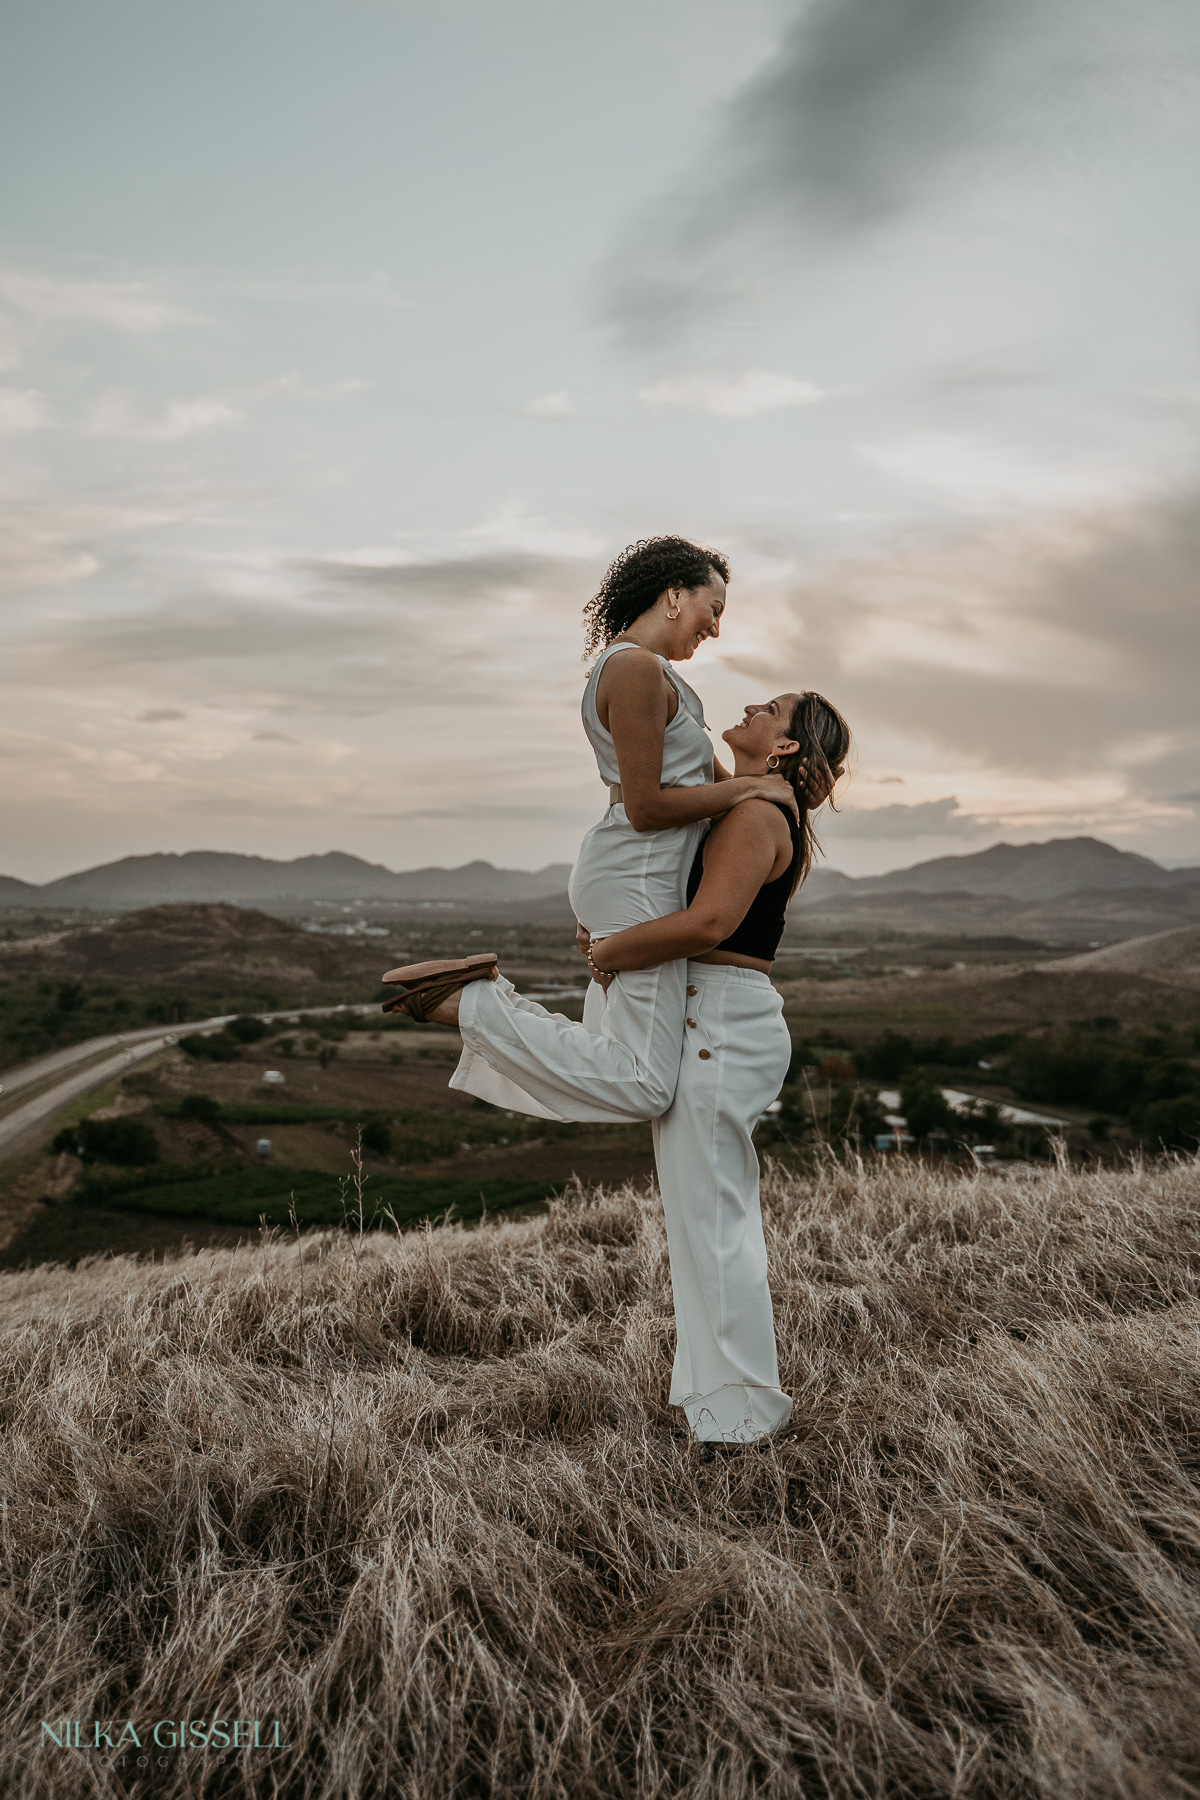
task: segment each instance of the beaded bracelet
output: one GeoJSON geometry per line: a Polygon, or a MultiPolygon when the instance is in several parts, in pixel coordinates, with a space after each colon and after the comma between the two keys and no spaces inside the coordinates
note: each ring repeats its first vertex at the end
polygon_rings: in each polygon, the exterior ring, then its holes
{"type": "Polygon", "coordinates": [[[615,971],[603,970],[595,963],[590,945],[589,946],[586,956],[590,968],[594,976],[601,980],[605,977],[615,974],[615,971]]]}

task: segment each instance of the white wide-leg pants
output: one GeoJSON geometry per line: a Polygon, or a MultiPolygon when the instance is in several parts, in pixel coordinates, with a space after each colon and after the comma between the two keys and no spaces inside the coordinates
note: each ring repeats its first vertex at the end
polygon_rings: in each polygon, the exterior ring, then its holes
{"type": "MultiPolygon", "coordinates": [[[[629,1122],[654,1118],[671,1104],[680,1066],[687,963],[677,961],[619,975],[605,994],[598,984],[589,984],[582,1025],[520,996],[509,980],[470,982],[462,991],[458,1022],[465,1047],[449,1085],[503,1108],[550,1119],[595,1122],[629,1122]]],[[[708,821],[641,834],[629,826],[623,805],[617,804],[586,834],[570,878],[569,895],[574,912],[595,940],[685,907],[687,876],[708,821]]]]}
{"type": "Polygon", "coordinates": [[[765,973],[732,966],[688,962],[683,1050],[673,1104],[652,1126],[667,1230],[677,1337],[670,1402],[683,1408],[695,1440],[747,1442],[780,1428],[789,1419],[793,1402],[781,1390],[759,1196],[759,1166],[751,1135],[762,1112],[777,1097],[787,1072],[791,1049],[781,998],[765,973]]]}

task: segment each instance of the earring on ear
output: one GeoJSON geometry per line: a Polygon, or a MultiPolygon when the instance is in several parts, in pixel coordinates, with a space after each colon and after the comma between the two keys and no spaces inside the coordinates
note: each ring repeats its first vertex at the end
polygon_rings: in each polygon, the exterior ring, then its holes
{"type": "Polygon", "coordinates": [[[677,602],[673,611],[668,603],[666,611],[666,617],[672,621],[680,616],[681,608],[677,602]]]}
{"type": "Polygon", "coordinates": [[[773,753],[767,757],[767,769],[773,771],[778,768],[780,760],[779,756],[773,753]]]}

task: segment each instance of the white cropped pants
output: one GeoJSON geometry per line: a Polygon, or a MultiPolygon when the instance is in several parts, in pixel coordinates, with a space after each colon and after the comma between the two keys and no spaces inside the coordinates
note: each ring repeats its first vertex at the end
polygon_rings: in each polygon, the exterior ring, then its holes
{"type": "Polygon", "coordinates": [[[753,1127],[783,1085],[792,1051],[781,998],[765,973],[733,966],[687,963],[687,1011],[682,1054],[674,1102],[653,1125],[656,1161],[666,1220],[677,1336],[670,1401],[683,1409],[696,1440],[746,1442],[776,1430],[788,1421],[793,1403],[781,1390],[759,1194],[759,1165],[752,1139],[753,1127]]]}
{"type": "MultiPolygon", "coordinates": [[[[757,1121],[783,1085],[792,1049],[779,995],[763,972],[691,962],[671,965],[685,976],[683,1042],[649,1034],[643,1046],[659,1057],[657,1075],[644,1075],[625,1045],[600,1033],[615,997],[623,1030],[630,1025],[618,978],[607,992],[591,984],[582,1026],[519,996],[508,981],[476,981],[463,990],[459,1021],[465,1044],[463,1061],[502,1084],[511,1070],[514,1094],[544,1096],[547,1116],[580,1119],[650,1119],[666,1222],[677,1336],[670,1400],[682,1408],[696,1440],[751,1441],[786,1424],[793,1403],[781,1390],[759,1196],[759,1166],[751,1135],[757,1121]],[[576,1086],[593,1069],[594,1092],[576,1086]]],[[[647,990],[634,1011],[643,1019],[652,995],[647,990]]]]}

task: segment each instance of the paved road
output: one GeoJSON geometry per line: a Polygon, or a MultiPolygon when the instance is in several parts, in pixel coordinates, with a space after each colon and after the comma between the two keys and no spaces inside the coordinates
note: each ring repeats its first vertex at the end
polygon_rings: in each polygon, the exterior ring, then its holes
{"type": "Polygon", "coordinates": [[[0,1093],[5,1099],[22,1089],[42,1083],[55,1074],[91,1060],[107,1049],[130,1049],[136,1044],[153,1040],[157,1047],[180,1033],[219,1027],[234,1015],[171,1027],[161,1025],[130,1032],[96,1037],[9,1071],[0,1072],[0,1093]]]}
{"type": "MultiPolygon", "coordinates": [[[[0,1157],[21,1148],[53,1115],[72,1100],[115,1079],[138,1062],[176,1042],[180,1035],[217,1030],[235,1015],[220,1015],[203,1020],[97,1037],[0,1075],[0,1109],[8,1108],[0,1113],[0,1157]],[[9,1097],[28,1090],[29,1098],[10,1108],[9,1097]]],[[[330,1007],[302,1009],[306,1017],[344,1011],[374,1011],[373,1007],[330,1007]]],[[[267,1021],[297,1017],[295,1009],[253,1015],[267,1021]]]]}

